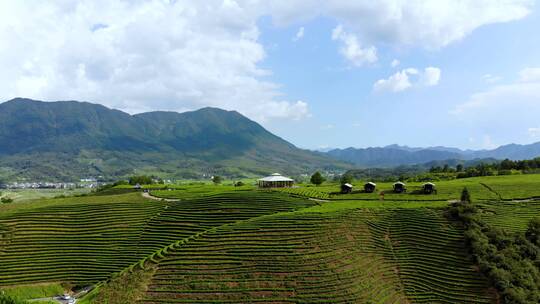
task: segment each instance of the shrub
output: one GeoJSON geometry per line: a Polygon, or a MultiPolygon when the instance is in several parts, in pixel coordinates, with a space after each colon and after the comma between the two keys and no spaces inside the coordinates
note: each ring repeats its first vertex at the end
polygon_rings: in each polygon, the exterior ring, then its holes
{"type": "Polygon", "coordinates": [[[2,197],[0,200],[0,202],[5,204],[10,203],[14,202],[13,201],[13,199],[8,197],[2,197]]]}
{"type": "Polygon", "coordinates": [[[470,194],[467,188],[465,187],[462,191],[460,199],[461,202],[464,202],[471,203],[471,199],[470,194]]]}

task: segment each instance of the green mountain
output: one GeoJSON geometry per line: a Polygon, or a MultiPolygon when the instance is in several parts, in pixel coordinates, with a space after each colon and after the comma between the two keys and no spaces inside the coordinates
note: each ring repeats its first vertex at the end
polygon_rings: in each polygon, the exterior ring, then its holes
{"type": "Polygon", "coordinates": [[[0,178],[11,180],[33,180],[40,179],[65,181],[90,176],[102,176],[106,178],[116,178],[134,174],[153,174],[166,178],[200,178],[207,175],[218,174],[233,177],[248,177],[278,171],[291,175],[308,173],[316,169],[340,171],[350,166],[322,154],[300,149],[267,131],[262,126],[234,111],[226,111],[215,108],[204,108],[196,111],[183,113],[169,112],[152,112],[133,115],[92,103],[71,101],[47,102],[18,98],[0,104],[0,178]]]}

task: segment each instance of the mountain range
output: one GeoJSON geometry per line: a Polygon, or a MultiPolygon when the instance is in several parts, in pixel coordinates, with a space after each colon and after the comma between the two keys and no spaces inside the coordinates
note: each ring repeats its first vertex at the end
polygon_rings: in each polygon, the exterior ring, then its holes
{"type": "Polygon", "coordinates": [[[266,130],[260,125],[237,112],[213,108],[207,108],[183,113],[158,111],[132,115],[97,104],[74,101],[46,102],[21,98],[17,98],[0,104],[0,180],[11,181],[72,181],[80,178],[99,177],[110,180],[137,174],[146,174],[169,178],[207,178],[216,174],[232,178],[259,176],[274,172],[281,172],[288,175],[308,174],[318,170],[339,173],[349,169],[371,167],[388,167],[443,162],[451,162],[480,159],[528,159],[540,156],[540,143],[525,145],[505,145],[493,150],[481,150],[477,151],[443,147],[419,148],[395,145],[383,147],[359,149],[353,148],[331,150],[325,153],[301,149],[266,130]]]}
{"type": "Polygon", "coordinates": [[[464,150],[440,146],[423,148],[395,145],[391,145],[383,147],[357,148],[333,149],[326,152],[326,154],[336,159],[353,163],[358,166],[363,167],[390,167],[404,165],[410,165],[421,164],[436,161],[459,160],[492,159],[509,159],[513,160],[530,159],[540,156],[540,142],[526,145],[513,144],[504,145],[492,150],[464,150]]]}
{"type": "Polygon", "coordinates": [[[291,175],[309,172],[314,170],[341,171],[352,166],[323,154],[301,149],[271,133],[255,122],[234,111],[227,111],[215,108],[204,108],[196,111],[180,113],[172,112],[152,112],[132,115],[97,104],[73,101],[46,102],[17,98],[0,104],[0,180],[32,180],[41,179],[67,181],[79,178],[101,176],[109,178],[123,177],[134,174],[152,174],[167,178],[200,178],[216,174],[233,177],[257,176],[277,171],[291,175]]]}

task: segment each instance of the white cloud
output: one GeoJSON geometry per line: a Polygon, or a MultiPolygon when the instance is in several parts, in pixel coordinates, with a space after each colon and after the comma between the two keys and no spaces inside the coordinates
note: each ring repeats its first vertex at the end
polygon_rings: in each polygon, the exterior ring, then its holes
{"type": "Polygon", "coordinates": [[[428,67],[421,71],[414,68],[408,68],[397,72],[386,79],[381,79],[375,82],[373,87],[374,91],[381,91],[400,92],[415,86],[433,86],[438,84],[441,72],[439,68],[432,67],[428,67]]]}
{"type": "Polygon", "coordinates": [[[19,96],[51,100],[72,99],[93,101],[132,112],[152,110],[184,110],[210,106],[234,109],[260,120],[283,118],[299,119],[309,115],[308,106],[305,102],[288,101],[281,93],[280,86],[264,77],[272,73],[259,67],[267,54],[259,39],[258,19],[269,15],[277,26],[288,25],[310,20],[318,16],[327,17],[342,25],[334,30],[333,38],[341,44],[340,53],[356,67],[377,61],[377,45],[407,45],[436,48],[445,46],[464,37],[480,26],[520,19],[528,14],[533,4],[532,0],[512,0],[500,1],[484,0],[468,1],[464,0],[354,1],[344,0],[324,1],[291,0],[283,1],[242,0],[128,1],[82,0],[76,1],[0,1],[0,41],[7,42],[0,44],[0,101],[19,96]]]}
{"type": "Polygon", "coordinates": [[[482,78],[486,83],[491,84],[498,82],[502,79],[500,76],[496,76],[491,74],[486,74],[482,76],[482,78]]]}
{"type": "Polygon", "coordinates": [[[332,36],[332,40],[337,40],[341,42],[340,53],[355,66],[361,66],[367,63],[372,63],[377,61],[377,54],[375,46],[370,46],[363,48],[362,47],[357,37],[353,34],[343,31],[343,27],[340,25],[333,29],[332,36]]]}
{"type": "Polygon", "coordinates": [[[540,79],[537,73],[540,69],[536,68],[527,68],[520,71],[518,80],[512,83],[497,85],[485,91],[472,94],[467,101],[457,105],[450,113],[455,114],[477,113],[479,111],[488,111],[498,115],[505,113],[516,117],[520,115],[527,115],[531,113],[538,113],[540,109],[540,79]]]}
{"type": "Polygon", "coordinates": [[[532,128],[528,128],[528,132],[530,136],[530,137],[535,138],[540,138],[540,127],[530,127],[532,128]]]}
{"type": "Polygon", "coordinates": [[[276,102],[268,103],[266,104],[260,103],[252,109],[254,113],[253,118],[260,121],[265,121],[269,118],[280,119],[286,119],[299,120],[307,117],[311,117],[307,103],[303,101],[297,101],[293,103],[285,101],[280,101],[276,102]],[[271,113],[271,115],[265,114],[266,113],[271,113]]]}
{"type": "Polygon", "coordinates": [[[346,28],[360,37],[362,42],[372,44],[383,43],[400,44],[430,48],[439,48],[461,39],[476,29],[482,26],[495,23],[507,22],[520,19],[529,14],[534,4],[534,0],[426,0],[394,1],[390,0],[374,1],[361,1],[339,0],[328,1],[320,0],[311,1],[305,0],[290,0],[286,1],[267,1],[267,8],[272,16],[275,23],[284,25],[307,20],[321,15],[335,19],[346,28]]]}
{"type": "Polygon", "coordinates": [[[272,72],[260,68],[259,64],[267,54],[258,39],[259,31],[256,23],[259,15],[253,8],[233,1],[179,1],[169,3],[165,1],[96,1],[85,0],[76,2],[46,2],[28,1],[0,2],[0,41],[11,41],[0,45],[0,101],[19,96],[49,100],[75,99],[96,102],[131,112],[154,110],[186,110],[209,106],[237,110],[260,121],[276,118],[299,119],[309,114],[307,103],[288,101],[280,95],[280,86],[264,78],[272,72]]]}
{"type": "Polygon", "coordinates": [[[297,32],[294,38],[293,37],[293,41],[295,41],[295,42],[303,38],[304,37],[304,33],[305,31],[304,27],[300,27],[297,32]]]}
{"type": "Polygon", "coordinates": [[[433,67],[426,67],[422,76],[422,83],[426,86],[434,86],[438,84],[440,80],[441,75],[441,71],[439,68],[433,67]]]}
{"type": "Polygon", "coordinates": [[[398,66],[400,63],[400,61],[396,59],[394,59],[391,63],[391,67],[393,67],[393,68],[398,66]]]}
{"type": "Polygon", "coordinates": [[[540,68],[526,68],[520,71],[520,81],[523,82],[540,82],[540,68]]]}

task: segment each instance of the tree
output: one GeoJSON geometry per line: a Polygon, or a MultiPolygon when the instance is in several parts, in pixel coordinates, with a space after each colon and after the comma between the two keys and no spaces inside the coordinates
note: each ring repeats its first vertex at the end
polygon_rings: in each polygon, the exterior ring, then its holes
{"type": "Polygon", "coordinates": [[[143,175],[139,176],[133,176],[129,178],[129,183],[130,185],[134,185],[138,184],[141,185],[145,185],[152,184],[152,182],[153,182],[151,177],[143,175]]]}
{"type": "Polygon", "coordinates": [[[314,184],[318,186],[324,182],[325,180],[325,179],[319,171],[317,171],[312,175],[310,180],[312,184],[314,184]]]}
{"type": "Polygon", "coordinates": [[[221,183],[222,181],[222,177],[220,176],[216,176],[218,175],[212,177],[212,179],[213,183],[216,184],[216,185],[221,183]]]}
{"type": "Polygon", "coordinates": [[[463,166],[462,164],[458,164],[456,167],[456,172],[462,172],[464,167],[463,166]]]}
{"type": "Polygon", "coordinates": [[[535,217],[529,222],[527,232],[526,230],[525,237],[532,243],[538,245],[540,245],[540,217],[535,217]]]}
{"type": "Polygon", "coordinates": [[[342,175],[340,179],[340,184],[343,185],[348,183],[350,184],[352,183],[354,178],[352,174],[348,173],[346,173],[342,175]]]}
{"type": "Polygon", "coordinates": [[[462,191],[460,201],[461,199],[461,202],[471,203],[471,199],[470,194],[467,188],[465,186],[462,191]]]}

